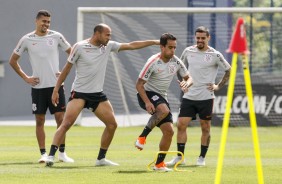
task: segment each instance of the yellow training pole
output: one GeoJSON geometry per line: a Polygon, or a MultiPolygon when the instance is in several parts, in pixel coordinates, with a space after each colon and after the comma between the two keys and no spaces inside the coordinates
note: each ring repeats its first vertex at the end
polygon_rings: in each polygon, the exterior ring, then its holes
{"type": "Polygon", "coordinates": [[[220,184],[221,180],[222,168],[224,155],[226,142],[229,124],[231,109],[233,97],[235,83],[237,67],[237,63],[238,53],[233,53],[232,62],[231,72],[230,77],[228,88],[227,96],[226,109],[224,116],[222,132],[221,136],[221,140],[219,152],[217,167],[216,173],[215,184],[220,184]]]}
{"type": "Polygon", "coordinates": [[[253,96],[251,80],[250,75],[247,55],[243,55],[243,69],[245,84],[248,101],[249,110],[250,126],[251,124],[253,142],[254,146],[254,150],[256,161],[257,172],[258,178],[258,182],[259,184],[263,184],[264,182],[262,167],[260,156],[259,139],[258,140],[257,127],[256,118],[255,113],[253,100],[253,96]]]}

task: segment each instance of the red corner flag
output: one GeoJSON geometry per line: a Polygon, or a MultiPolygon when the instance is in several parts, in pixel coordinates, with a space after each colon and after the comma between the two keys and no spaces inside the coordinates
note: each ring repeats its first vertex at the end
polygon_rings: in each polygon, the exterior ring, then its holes
{"type": "Polygon", "coordinates": [[[226,51],[229,52],[234,53],[247,54],[249,52],[247,48],[247,44],[246,33],[244,25],[244,21],[243,18],[238,18],[236,25],[236,29],[235,32],[233,32],[232,38],[229,47],[230,48],[226,51]]]}

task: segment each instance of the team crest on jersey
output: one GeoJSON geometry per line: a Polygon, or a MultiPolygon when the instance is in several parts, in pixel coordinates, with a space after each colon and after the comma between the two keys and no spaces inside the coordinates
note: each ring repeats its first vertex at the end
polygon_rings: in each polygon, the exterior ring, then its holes
{"type": "Polygon", "coordinates": [[[176,66],[174,65],[170,65],[169,64],[168,69],[169,74],[172,74],[176,72],[176,66]]]}
{"type": "Polygon", "coordinates": [[[100,48],[100,53],[105,53],[106,49],[107,48],[103,45],[101,45],[100,48]]]}
{"type": "Polygon", "coordinates": [[[211,62],[212,58],[212,55],[208,54],[207,53],[204,57],[204,61],[207,62],[211,62]]]}
{"type": "Polygon", "coordinates": [[[54,39],[52,38],[48,38],[47,41],[47,45],[50,46],[54,45],[54,39]]]}

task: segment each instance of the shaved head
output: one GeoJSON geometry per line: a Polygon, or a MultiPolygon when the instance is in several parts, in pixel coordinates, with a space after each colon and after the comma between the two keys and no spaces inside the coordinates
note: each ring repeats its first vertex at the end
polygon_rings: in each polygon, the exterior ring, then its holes
{"type": "Polygon", "coordinates": [[[103,32],[105,28],[109,29],[111,28],[107,25],[103,23],[102,23],[98,24],[98,25],[94,27],[94,33],[98,32],[101,33],[103,32]]]}

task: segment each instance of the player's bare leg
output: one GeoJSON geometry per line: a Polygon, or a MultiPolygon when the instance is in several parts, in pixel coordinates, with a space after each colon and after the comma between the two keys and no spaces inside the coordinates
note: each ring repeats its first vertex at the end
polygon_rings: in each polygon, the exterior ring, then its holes
{"type": "Polygon", "coordinates": [[[197,161],[197,165],[202,166],[206,165],[205,164],[205,157],[208,150],[208,149],[210,142],[210,138],[211,138],[210,134],[211,120],[200,120],[202,134],[201,139],[201,150],[200,155],[197,161]]]}
{"type": "Polygon", "coordinates": [[[46,166],[52,166],[54,162],[54,156],[58,148],[59,144],[64,140],[66,133],[74,123],[77,117],[84,107],[85,101],[82,99],[72,99],[68,104],[64,116],[62,124],[60,125],[55,134],[53,140],[50,150],[47,162],[46,161],[46,166]]]}
{"type": "Polygon", "coordinates": [[[62,123],[57,130],[54,137],[53,142],[52,144],[58,146],[63,140],[67,131],[69,130],[75,121],[77,117],[84,107],[84,105],[85,101],[81,99],[72,99],[68,104],[66,110],[62,123]]]}
{"type": "Polygon", "coordinates": [[[177,127],[177,143],[186,143],[187,141],[187,128],[189,123],[191,122],[192,118],[188,117],[180,117],[178,118],[177,127]]]}
{"type": "Polygon", "coordinates": [[[101,139],[100,149],[96,163],[97,166],[114,166],[118,165],[118,164],[106,159],[106,154],[114,136],[116,128],[117,128],[117,124],[116,120],[114,116],[114,112],[111,103],[108,101],[103,101],[105,102],[100,102],[97,108],[94,113],[105,125],[106,126],[103,132],[101,139]]]}
{"type": "MultiPolygon", "coordinates": [[[[185,147],[187,140],[187,128],[189,123],[191,122],[192,118],[190,117],[180,117],[178,118],[177,127],[177,150],[183,153],[184,156],[185,147]]],[[[166,163],[168,167],[169,166],[174,166],[177,162],[181,160],[181,154],[177,154],[177,156],[173,158],[173,159],[166,163]]],[[[180,164],[185,164],[185,161],[184,161],[180,164]]]]}
{"type": "MultiPolygon", "coordinates": [[[[64,112],[56,112],[54,115],[56,121],[57,127],[58,129],[62,123],[64,115],[64,112]]],[[[65,137],[64,137],[61,143],[61,144],[65,144],[65,137]]]]}
{"type": "Polygon", "coordinates": [[[172,140],[173,134],[174,136],[173,124],[169,122],[162,124],[160,127],[161,130],[163,135],[162,136],[159,146],[159,151],[168,151],[170,147],[172,140]]]}
{"type": "Polygon", "coordinates": [[[157,105],[155,113],[151,116],[147,124],[140,135],[139,136],[135,143],[135,147],[140,150],[143,150],[144,146],[146,142],[146,138],[154,127],[170,113],[170,108],[169,110],[168,106],[164,103],[157,105]]]}
{"type": "Polygon", "coordinates": [[[43,163],[46,162],[47,158],[46,150],[45,145],[45,132],[44,128],[45,120],[45,114],[35,114],[36,126],[36,135],[39,148],[40,149],[41,155],[40,159],[38,161],[39,163],[43,163]]]}
{"type": "MultiPolygon", "coordinates": [[[[59,161],[70,163],[72,163],[75,161],[72,158],[68,157],[65,151],[65,139],[66,135],[65,135],[62,140],[62,141],[59,146],[59,153],[58,157],[59,161]]],[[[57,128],[59,128],[59,127],[62,123],[64,115],[64,112],[56,112],[54,115],[57,125],[57,128]]]]}
{"type": "MultiPolygon", "coordinates": [[[[174,135],[173,127],[172,123],[169,122],[162,124],[160,127],[161,130],[163,135],[162,136],[159,146],[159,151],[168,151],[170,147],[172,141],[173,133],[174,135]]],[[[167,169],[165,162],[164,164],[164,160],[166,156],[166,154],[164,153],[159,153],[156,163],[154,167],[155,170],[170,171],[172,170],[168,168],[167,169]]]]}
{"type": "Polygon", "coordinates": [[[201,139],[201,144],[205,146],[209,146],[210,142],[210,134],[211,120],[200,120],[202,134],[201,139]]]}

